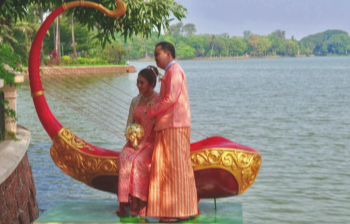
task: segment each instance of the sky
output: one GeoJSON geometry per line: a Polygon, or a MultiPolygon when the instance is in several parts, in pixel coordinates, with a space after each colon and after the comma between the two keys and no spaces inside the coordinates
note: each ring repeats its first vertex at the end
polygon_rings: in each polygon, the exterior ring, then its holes
{"type": "MultiPolygon", "coordinates": [[[[190,23],[195,24],[197,30],[196,34],[218,34],[227,33],[231,36],[243,36],[243,31],[250,30],[253,34],[264,35],[269,34],[278,29],[286,31],[286,38],[290,39],[293,35],[297,41],[309,35],[321,32],[330,29],[336,29],[345,31],[350,33],[350,0],[174,0],[184,6],[187,10],[186,18],[181,21],[185,24],[190,23]]],[[[170,24],[173,24],[180,21],[176,20],[170,24]]]]}

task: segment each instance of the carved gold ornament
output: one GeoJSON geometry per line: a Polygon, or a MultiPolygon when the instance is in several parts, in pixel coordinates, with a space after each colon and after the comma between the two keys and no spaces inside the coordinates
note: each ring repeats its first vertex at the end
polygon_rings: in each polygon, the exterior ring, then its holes
{"type": "Polygon", "coordinates": [[[241,194],[247,190],[253,183],[256,178],[260,168],[261,162],[261,155],[258,153],[237,149],[223,148],[213,148],[211,149],[205,149],[191,152],[191,157],[193,169],[194,171],[199,170],[209,169],[216,168],[220,168],[229,171],[236,179],[238,183],[239,189],[237,195],[241,194]]]}
{"type": "Polygon", "coordinates": [[[116,9],[112,11],[107,9],[103,6],[101,4],[93,3],[95,2],[83,1],[75,1],[67,3],[62,4],[62,7],[65,11],[71,8],[76,7],[89,7],[94,8],[100,11],[106,15],[110,17],[112,17],[116,18],[122,16],[126,11],[126,7],[125,3],[119,0],[117,0],[116,3],[117,7],[116,9]]]}
{"type": "Polygon", "coordinates": [[[88,145],[82,140],[76,137],[73,132],[66,128],[62,128],[57,135],[52,138],[53,144],[51,147],[50,152],[51,157],[54,162],[63,172],[77,180],[83,182],[89,186],[93,187],[91,183],[92,179],[97,176],[102,175],[107,175],[118,176],[119,171],[117,164],[117,158],[112,159],[109,157],[98,156],[86,153],[82,150],[87,149],[90,151],[94,151],[95,150],[88,145]]]}

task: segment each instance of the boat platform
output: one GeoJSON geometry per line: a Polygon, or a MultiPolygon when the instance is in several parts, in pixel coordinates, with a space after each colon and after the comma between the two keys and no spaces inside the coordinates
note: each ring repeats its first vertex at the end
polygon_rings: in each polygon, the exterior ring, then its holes
{"type": "MultiPolygon", "coordinates": [[[[73,224],[77,223],[82,224],[98,224],[102,223],[106,224],[129,223],[159,223],[159,219],[146,216],[146,219],[141,219],[138,217],[124,216],[126,217],[118,217],[115,213],[118,207],[118,203],[116,201],[104,200],[75,201],[60,201],[55,204],[38,218],[33,224],[73,224]]],[[[214,199],[211,203],[206,200],[198,204],[201,214],[198,216],[191,217],[189,221],[179,222],[182,223],[216,223],[221,224],[226,223],[241,224],[243,223],[242,210],[242,203],[221,202],[216,204],[216,209],[215,211],[214,199]]]]}

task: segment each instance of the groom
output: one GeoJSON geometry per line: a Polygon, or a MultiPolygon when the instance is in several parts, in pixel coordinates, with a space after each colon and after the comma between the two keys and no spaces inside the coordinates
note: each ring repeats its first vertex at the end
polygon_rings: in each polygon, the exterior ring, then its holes
{"type": "Polygon", "coordinates": [[[157,132],[151,166],[147,216],[160,217],[162,222],[174,222],[188,219],[188,216],[197,215],[197,194],[193,170],[190,155],[190,127],[191,123],[190,116],[190,108],[187,87],[187,83],[185,74],[179,64],[175,62],[175,48],[171,43],[165,42],[161,42],[156,45],[154,53],[156,63],[158,67],[165,70],[164,76],[161,80],[160,95],[160,101],[153,105],[148,105],[147,110],[147,117],[151,118],[156,116],[155,130],[157,132]]]}

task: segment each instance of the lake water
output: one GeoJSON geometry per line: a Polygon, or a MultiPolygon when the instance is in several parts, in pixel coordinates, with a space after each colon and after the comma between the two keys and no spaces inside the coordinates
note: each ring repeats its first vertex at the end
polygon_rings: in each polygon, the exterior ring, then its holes
{"type": "MultiPolygon", "coordinates": [[[[350,223],[350,114],[350,57],[336,57],[318,58],[262,59],[240,60],[192,61],[179,61],[187,76],[191,108],[193,135],[192,141],[200,140],[206,136],[219,135],[258,150],[262,156],[262,163],[258,177],[250,189],[240,196],[218,199],[218,204],[222,201],[242,202],[244,223],[350,223]]],[[[117,109],[128,108],[131,97],[119,91],[118,88],[133,96],[137,94],[136,81],[137,73],[131,74],[95,77],[87,77],[79,79],[67,78],[62,81],[57,79],[44,79],[44,88],[49,92],[60,93],[64,103],[46,94],[51,109],[60,122],[80,137],[95,145],[119,151],[125,142],[120,136],[126,119],[127,109],[117,109]],[[83,105],[91,105],[90,110],[84,113],[93,117],[88,119],[81,115],[84,111],[75,111],[66,105],[73,100],[79,102],[83,105]],[[102,127],[90,119],[97,118],[103,123],[102,127]],[[108,130],[108,126],[118,131],[119,136],[114,131],[108,130]],[[72,85],[78,86],[78,91],[72,85]]],[[[85,199],[117,200],[117,196],[92,189],[65,175],[52,161],[49,153],[51,141],[39,122],[31,99],[29,86],[27,82],[18,90],[18,123],[28,128],[32,134],[28,155],[31,163],[37,190],[37,199],[42,213],[57,201],[85,199]]],[[[155,62],[131,62],[139,70],[155,62]]]]}

